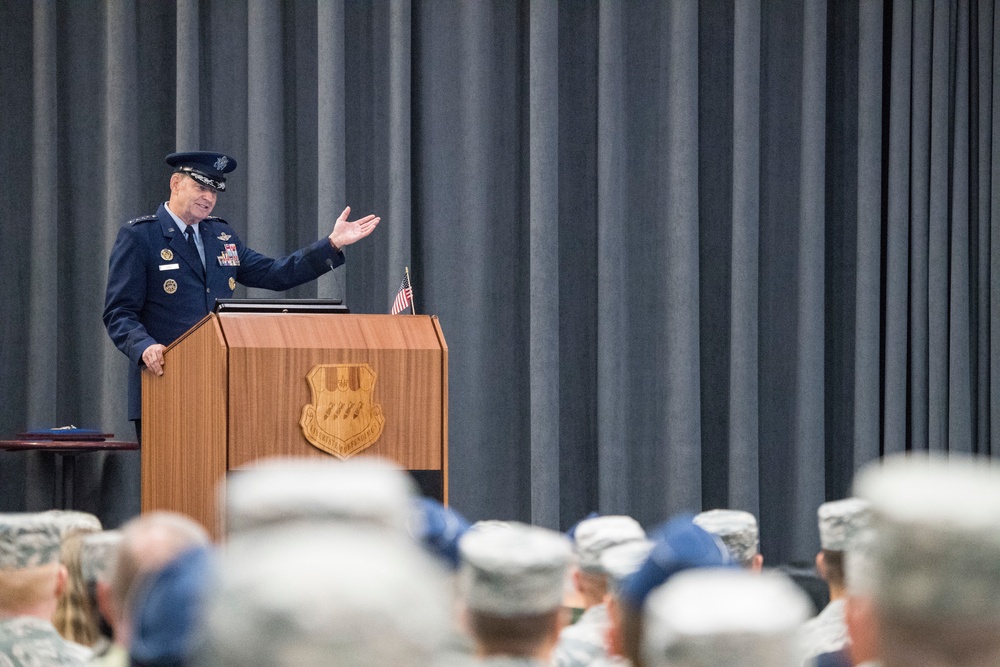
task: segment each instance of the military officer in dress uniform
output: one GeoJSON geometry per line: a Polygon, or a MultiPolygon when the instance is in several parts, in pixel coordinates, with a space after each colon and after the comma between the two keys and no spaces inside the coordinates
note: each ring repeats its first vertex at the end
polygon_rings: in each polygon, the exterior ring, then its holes
{"type": "Polygon", "coordinates": [[[236,284],[282,291],[309,281],[346,262],[341,249],[371,234],[381,219],[370,214],[354,222],[346,220],[351,208],[347,207],[336,221],[330,235],[286,257],[277,260],[258,253],[245,246],[227,222],[211,215],[219,192],[225,192],[225,175],[237,168],[235,159],[219,153],[198,151],[168,154],[165,161],[175,170],[170,179],[170,198],[152,215],[137,218],[122,226],[111,253],[103,319],[113,343],[131,359],[128,396],[128,418],[136,422],[138,435],[141,415],[140,369],[163,374],[163,349],[214,309],[215,299],[232,297],[236,284]]]}

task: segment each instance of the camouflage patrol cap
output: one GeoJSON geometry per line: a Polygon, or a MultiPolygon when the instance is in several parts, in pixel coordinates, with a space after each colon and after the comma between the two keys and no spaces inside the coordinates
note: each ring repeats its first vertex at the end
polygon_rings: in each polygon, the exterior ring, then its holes
{"type": "Polygon", "coordinates": [[[785,575],[771,571],[756,575],[740,569],[692,569],[679,573],[650,595],[644,614],[642,651],[648,667],[730,667],[735,664],[745,667],[799,667],[804,663],[797,642],[800,626],[812,613],[812,606],[806,595],[785,575]]]}
{"type": "Polygon", "coordinates": [[[225,486],[226,524],[228,533],[235,534],[273,525],[305,520],[328,521],[368,524],[405,532],[411,513],[411,501],[415,493],[415,484],[407,473],[394,464],[381,459],[360,457],[345,461],[311,458],[277,458],[256,463],[254,467],[231,474],[225,486]]]}
{"type": "Polygon", "coordinates": [[[54,520],[45,513],[0,513],[0,570],[29,568],[58,562],[60,554],[61,540],[61,529],[54,520]]]}
{"type": "Polygon", "coordinates": [[[735,560],[742,564],[747,564],[756,556],[759,550],[759,533],[757,520],[754,515],[746,511],[723,509],[717,509],[700,513],[694,517],[694,523],[705,530],[717,536],[723,541],[735,560]]]}
{"type": "Polygon", "coordinates": [[[472,610],[503,617],[513,617],[540,614],[558,609],[562,602],[566,577],[572,554],[570,542],[564,535],[548,529],[512,522],[507,529],[478,529],[474,526],[462,538],[459,545],[462,563],[460,567],[460,585],[467,607],[472,610]]]}
{"type": "Polygon", "coordinates": [[[603,551],[600,558],[602,571],[608,576],[612,588],[616,589],[623,580],[637,571],[649,555],[655,543],[651,540],[645,539],[639,539],[615,545],[603,551]]]}
{"type": "Polygon", "coordinates": [[[821,546],[823,550],[838,551],[847,551],[861,530],[866,529],[869,523],[869,502],[859,498],[847,498],[840,500],[827,502],[820,505],[817,512],[821,546]]]}
{"type": "Polygon", "coordinates": [[[974,620],[995,623],[1000,621],[1000,467],[986,460],[953,455],[949,458],[912,454],[889,457],[862,470],[855,479],[855,495],[871,502],[871,525],[873,538],[863,541],[868,579],[867,587],[880,611],[890,616],[932,620],[936,622],[974,620]]]}
{"type": "Polygon", "coordinates": [[[512,528],[516,522],[492,519],[476,521],[470,528],[478,531],[499,530],[507,530],[512,528]]]}
{"type": "Polygon", "coordinates": [[[577,525],[574,534],[574,549],[577,556],[577,563],[582,571],[597,573],[603,573],[601,562],[601,555],[608,548],[628,542],[645,539],[646,533],[639,523],[633,517],[609,515],[584,520],[577,525]]]}
{"type": "Polygon", "coordinates": [[[216,667],[245,667],[249,665],[337,665],[341,667],[395,666],[430,667],[450,627],[450,603],[443,568],[408,536],[370,526],[328,523],[287,525],[237,535],[229,541],[219,563],[219,582],[208,594],[201,647],[192,664],[216,667]]]}
{"type": "Polygon", "coordinates": [[[70,510],[49,510],[42,513],[50,520],[58,526],[62,539],[73,533],[82,533],[97,532],[102,530],[102,525],[99,519],[95,515],[85,512],[70,510]]]}
{"type": "Polygon", "coordinates": [[[92,583],[100,579],[106,578],[106,574],[109,570],[117,555],[117,550],[122,540],[123,534],[119,531],[113,530],[88,534],[82,537],[80,553],[81,574],[84,581],[88,583],[92,583]]]}

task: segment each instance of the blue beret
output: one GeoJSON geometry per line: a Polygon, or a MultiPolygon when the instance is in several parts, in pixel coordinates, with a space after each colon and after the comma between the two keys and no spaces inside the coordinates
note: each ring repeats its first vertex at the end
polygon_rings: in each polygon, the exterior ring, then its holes
{"type": "Polygon", "coordinates": [[[636,609],[641,609],[648,595],[673,575],[684,570],[703,567],[730,567],[734,566],[728,551],[719,539],[693,523],[693,515],[685,514],[676,517],[651,533],[654,545],[649,555],[637,571],[623,580],[620,586],[620,598],[636,609]]]}
{"type": "Polygon", "coordinates": [[[187,174],[200,183],[221,192],[225,190],[225,174],[234,170],[237,165],[236,160],[226,155],[220,153],[207,151],[175,152],[165,157],[166,162],[178,172],[187,174]]]}
{"type": "Polygon", "coordinates": [[[433,499],[423,497],[416,499],[418,514],[422,520],[419,529],[414,536],[428,551],[444,560],[453,569],[457,569],[460,560],[459,556],[458,545],[460,539],[470,527],[468,521],[458,513],[433,499]]]}
{"type": "Polygon", "coordinates": [[[131,653],[132,665],[153,666],[182,665],[190,652],[197,627],[197,620],[214,565],[214,555],[209,547],[195,547],[183,553],[142,583],[134,611],[131,653]]]}

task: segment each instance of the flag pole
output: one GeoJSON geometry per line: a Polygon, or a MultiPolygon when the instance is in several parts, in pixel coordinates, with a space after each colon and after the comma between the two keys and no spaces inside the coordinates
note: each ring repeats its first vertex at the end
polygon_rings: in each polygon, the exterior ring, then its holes
{"type": "Polygon", "coordinates": [[[407,265],[404,269],[407,281],[410,291],[410,298],[411,314],[416,314],[415,305],[415,300],[413,296],[413,287],[409,272],[407,265]]]}

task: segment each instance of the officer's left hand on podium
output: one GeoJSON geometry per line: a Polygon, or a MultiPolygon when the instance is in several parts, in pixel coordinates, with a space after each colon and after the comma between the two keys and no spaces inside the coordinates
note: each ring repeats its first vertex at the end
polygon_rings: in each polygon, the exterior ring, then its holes
{"type": "Polygon", "coordinates": [[[348,221],[347,216],[351,213],[349,205],[337,219],[329,238],[331,244],[337,251],[368,236],[380,222],[380,218],[370,214],[356,221],[348,221]]]}
{"type": "Polygon", "coordinates": [[[152,344],[143,351],[142,360],[146,367],[146,369],[151,371],[158,376],[163,376],[163,371],[165,346],[161,344],[152,344]]]}

